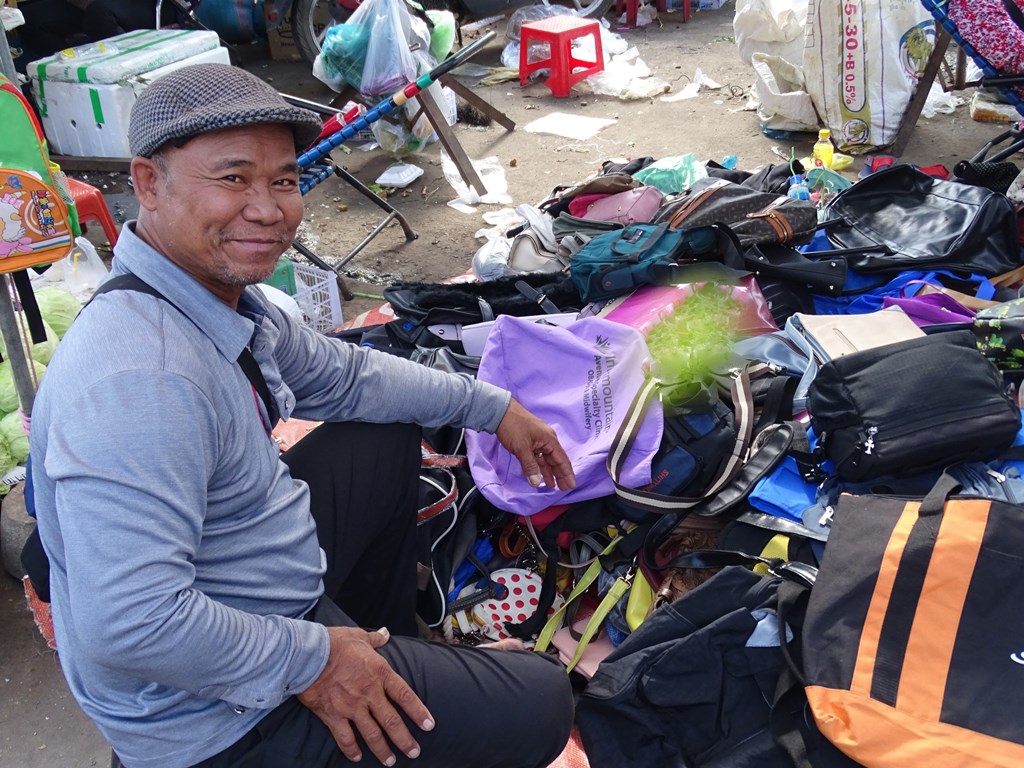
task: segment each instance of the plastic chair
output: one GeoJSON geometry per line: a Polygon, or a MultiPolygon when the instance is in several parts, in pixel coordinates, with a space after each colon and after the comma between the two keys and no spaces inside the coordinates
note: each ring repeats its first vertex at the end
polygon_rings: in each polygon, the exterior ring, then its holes
{"type": "Polygon", "coordinates": [[[600,25],[597,21],[570,16],[556,16],[534,22],[525,23],[521,25],[519,74],[521,85],[525,85],[531,73],[543,68],[550,68],[547,84],[553,95],[561,98],[568,97],[572,85],[590,75],[604,70],[604,62],[600,31],[600,25]],[[593,37],[594,43],[595,61],[580,60],[572,55],[572,41],[588,36],[593,37]],[[530,42],[537,43],[548,42],[550,49],[548,57],[532,63],[527,60],[530,42]]]}
{"type": "Polygon", "coordinates": [[[67,184],[74,200],[80,222],[93,221],[99,222],[111,247],[115,245],[118,237],[119,231],[100,190],[84,182],[68,177],[67,184]]]}

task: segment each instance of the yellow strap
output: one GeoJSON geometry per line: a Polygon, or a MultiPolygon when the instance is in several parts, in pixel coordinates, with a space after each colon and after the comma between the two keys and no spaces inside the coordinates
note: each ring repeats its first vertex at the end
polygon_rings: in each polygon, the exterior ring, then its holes
{"type": "Polygon", "coordinates": [[[630,631],[635,631],[647,617],[656,597],[655,591],[646,578],[642,577],[634,579],[628,596],[626,610],[626,621],[630,631]]]}
{"type": "MultiPolygon", "coordinates": [[[[765,558],[788,561],[790,559],[789,554],[789,547],[790,539],[788,535],[779,533],[773,536],[761,551],[760,556],[765,558]]],[[[757,565],[752,570],[759,575],[768,575],[768,566],[762,563],[757,565]]]]}
{"type": "Polygon", "coordinates": [[[567,666],[567,672],[571,672],[581,659],[587,646],[597,632],[607,615],[629,589],[635,573],[635,566],[629,570],[626,576],[617,578],[615,583],[602,600],[595,612],[590,618],[583,634],[579,641],[575,652],[570,662],[567,666]]]}
{"type": "MultiPolygon", "coordinates": [[[[560,627],[568,606],[588,589],[596,580],[601,570],[601,564],[598,556],[589,566],[564,603],[548,620],[538,636],[534,649],[541,652],[546,651],[555,633],[560,627]]],[[[618,544],[622,537],[618,537],[611,542],[600,555],[610,554],[618,544]]]]}

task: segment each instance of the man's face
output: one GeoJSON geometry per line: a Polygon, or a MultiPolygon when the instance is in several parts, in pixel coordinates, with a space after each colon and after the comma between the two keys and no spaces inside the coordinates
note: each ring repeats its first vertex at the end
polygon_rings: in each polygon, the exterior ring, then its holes
{"type": "Polygon", "coordinates": [[[284,125],[258,125],[220,130],[193,138],[182,147],[164,149],[156,159],[136,158],[132,168],[142,209],[136,232],[146,241],[228,303],[234,305],[243,287],[263,280],[272,273],[280,256],[290,246],[303,214],[292,130],[284,125]]]}

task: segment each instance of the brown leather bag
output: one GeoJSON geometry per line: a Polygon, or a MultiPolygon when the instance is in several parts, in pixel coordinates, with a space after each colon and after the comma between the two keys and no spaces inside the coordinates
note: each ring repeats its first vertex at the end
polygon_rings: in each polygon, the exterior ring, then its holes
{"type": "MultiPolygon", "coordinates": [[[[719,548],[720,538],[726,522],[722,517],[703,517],[695,515],[688,515],[681,520],[666,538],[659,551],[667,562],[679,555],[700,550],[713,550],[719,548]]],[[[672,602],[681,597],[709,579],[720,569],[708,568],[671,568],[666,571],[657,590],[652,610],[659,605],[672,602]]]]}

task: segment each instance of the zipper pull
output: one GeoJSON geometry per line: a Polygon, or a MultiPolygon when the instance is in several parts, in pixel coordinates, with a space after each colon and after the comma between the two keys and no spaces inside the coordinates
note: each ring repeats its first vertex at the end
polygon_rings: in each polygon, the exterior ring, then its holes
{"type": "Polygon", "coordinates": [[[818,521],[819,526],[824,527],[830,527],[834,517],[834,509],[831,505],[827,505],[824,512],[820,517],[818,521]]]}
{"type": "Polygon", "coordinates": [[[986,471],[988,475],[996,480],[999,484],[1005,484],[1008,478],[1003,474],[995,470],[991,469],[987,469],[986,471]]]}
{"type": "Polygon", "coordinates": [[[873,453],[875,446],[874,437],[878,432],[878,428],[874,426],[867,428],[867,436],[863,444],[863,451],[865,455],[870,455],[873,453]]]}

